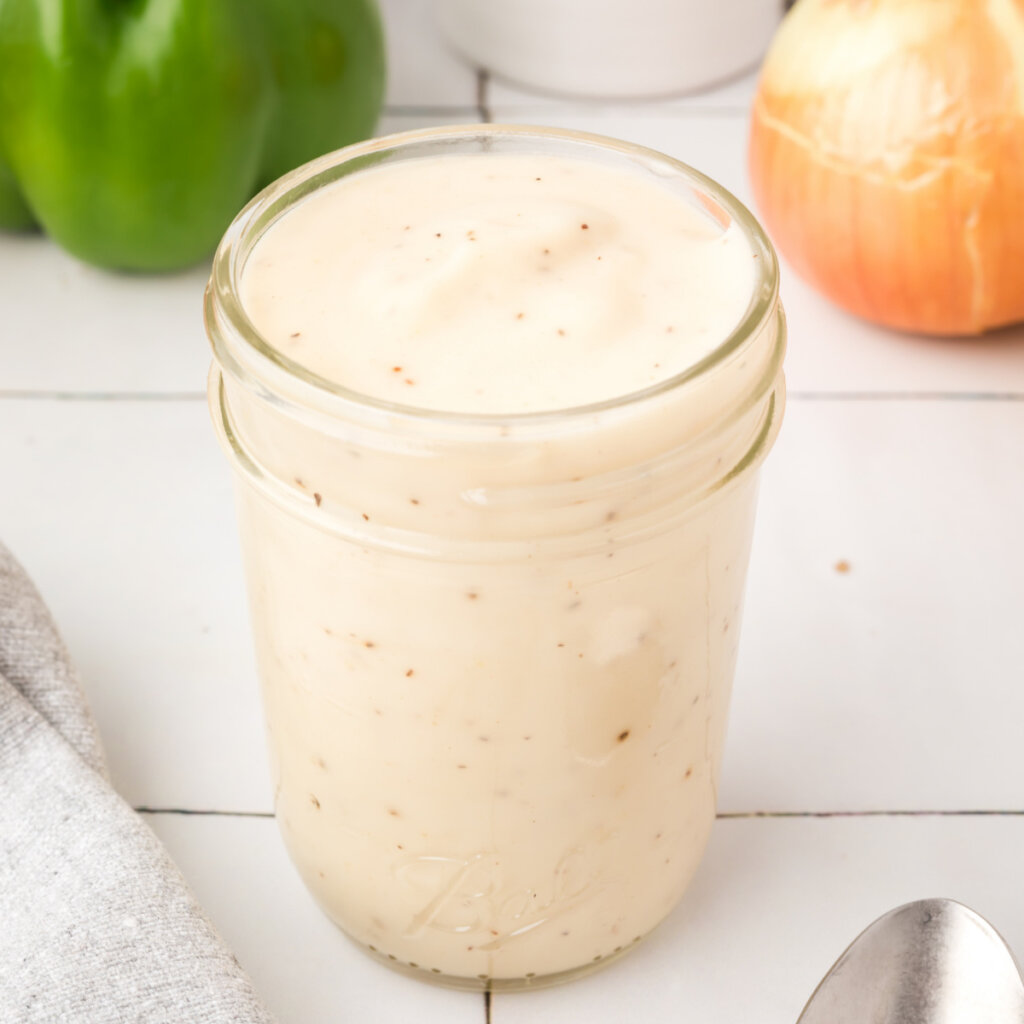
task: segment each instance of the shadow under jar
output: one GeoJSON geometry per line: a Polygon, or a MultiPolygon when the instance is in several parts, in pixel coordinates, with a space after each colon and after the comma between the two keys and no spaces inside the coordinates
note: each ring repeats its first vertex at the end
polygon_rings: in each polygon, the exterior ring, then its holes
{"type": "MultiPolygon", "coordinates": [[[[666,156],[613,140],[544,129],[469,126],[417,132],[364,143],[308,164],[266,189],[236,218],[217,252],[206,300],[206,320],[215,355],[208,392],[216,428],[235,471],[241,535],[272,761],[277,819],[294,863],[321,906],[349,936],[393,967],[463,988],[515,989],[572,978],[625,952],[670,912],[696,869],[712,825],[760,466],[782,418],[784,330],[774,253],[756,221],[733,197],[705,177],[666,156]],[[242,297],[264,240],[306,208],[311,232],[330,221],[306,204],[333,189],[384,187],[443,169],[435,193],[463,172],[466,158],[498,190],[506,167],[529,167],[530,180],[583,165],[664,190],[712,240],[737,233],[750,269],[733,322],[671,376],[567,407],[510,411],[436,407],[362,389],[297,359],[285,336],[261,331],[242,297]]],[[[583,223],[574,197],[516,225],[507,213],[490,218],[462,184],[455,185],[460,213],[477,217],[452,248],[436,254],[456,297],[473,287],[499,315],[489,282],[515,254],[573,235],[573,263],[543,280],[570,304],[585,303],[590,260],[615,260],[614,194],[583,223]]],[[[332,339],[376,359],[378,341],[337,322],[332,339]]],[[[372,248],[375,239],[356,229],[333,245],[372,248]]],[[[567,379],[552,330],[550,375],[567,379]]],[[[632,229],[655,237],[666,228],[630,217],[632,229]]],[[[625,331],[621,344],[640,354],[643,338],[625,331]]],[[[413,231],[400,211],[393,231],[413,231]]],[[[394,191],[381,208],[402,207],[394,191]]],[[[515,299],[531,309],[529,289],[515,299]]]]}

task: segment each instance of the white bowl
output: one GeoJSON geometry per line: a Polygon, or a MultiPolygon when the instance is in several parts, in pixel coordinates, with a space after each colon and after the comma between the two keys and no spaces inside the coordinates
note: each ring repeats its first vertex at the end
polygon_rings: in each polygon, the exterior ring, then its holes
{"type": "Polygon", "coordinates": [[[754,66],[763,54],[783,14],[783,0],[436,0],[437,17],[451,44],[475,65],[529,87],[556,93],[596,97],[644,97],[698,90],[754,66]]]}

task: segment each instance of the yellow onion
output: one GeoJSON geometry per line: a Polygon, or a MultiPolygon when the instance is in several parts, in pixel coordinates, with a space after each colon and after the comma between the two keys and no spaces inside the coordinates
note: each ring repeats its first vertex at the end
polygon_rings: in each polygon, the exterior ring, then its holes
{"type": "Polygon", "coordinates": [[[775,36],[763,67],[751,117],[750,164],[755,199],[772,240],[802,276],[837,304],[872,321],[897,328],[936,334],[972,334],[1024,319],[1024,0],[799,0],[775,36]]]}

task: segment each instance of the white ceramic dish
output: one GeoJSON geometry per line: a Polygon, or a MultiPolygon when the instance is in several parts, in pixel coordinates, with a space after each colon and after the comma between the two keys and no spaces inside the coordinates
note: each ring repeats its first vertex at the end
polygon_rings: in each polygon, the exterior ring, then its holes
{"type": "Polygon", "coordinates": [[[784,0],[529,0],[435,0],[439,23],[453,46],[474,64],[530,88],[553,93],[604,98],[636,98],[695,91],[739,73],[756,64],[764,52],[781,18],[784,0]]]}

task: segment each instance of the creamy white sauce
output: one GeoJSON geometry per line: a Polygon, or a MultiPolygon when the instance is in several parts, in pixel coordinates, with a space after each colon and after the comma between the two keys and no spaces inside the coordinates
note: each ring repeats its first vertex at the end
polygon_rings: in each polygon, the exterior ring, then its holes
{"type": "Polygon", "coordinates": [[[460,155],[394,163],[353,175],[312,195],[271,228],[248,261],[243,280],[243,304],[259,332],[288,358],[320,376],[356,392],[405,405],[456,412],[515,413],[579,406],[634,392],[679,373],[706,356],[739,322],[751,294],[754,266],[750,248],[736,224],[724,229],[704,210],[694,208],[654,181],[574,159],[515,155],[460,155]]]}

